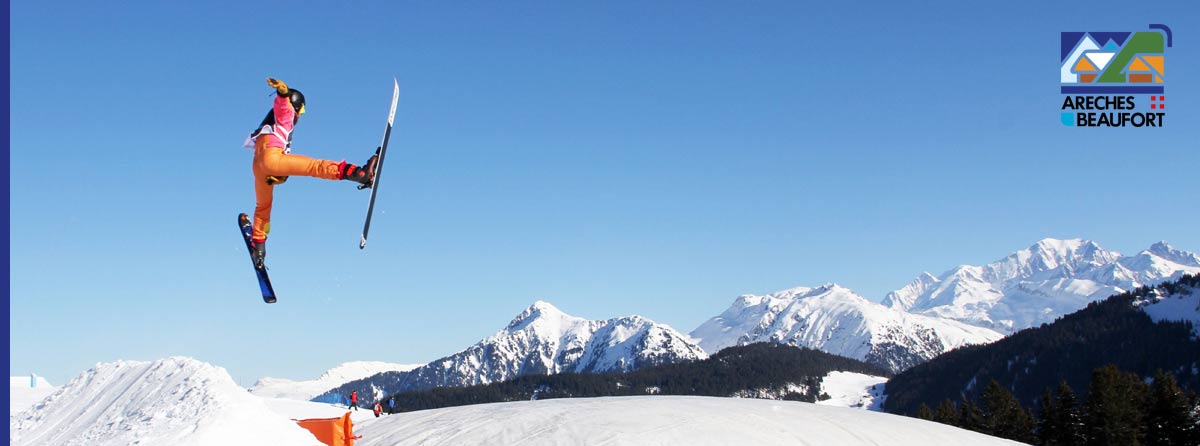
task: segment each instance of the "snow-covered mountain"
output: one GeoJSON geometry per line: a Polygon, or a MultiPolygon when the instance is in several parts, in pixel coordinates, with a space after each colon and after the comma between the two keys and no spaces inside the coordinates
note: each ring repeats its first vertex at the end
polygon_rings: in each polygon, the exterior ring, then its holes
{"type": "Polygon", "coordinates": [[[264,377],[248,390],[255,395],[267,398],[278,398],[298,400],[309,400],[318,395],[349,382],[385,372],[394,371],[408,371],[421,366],[421,364],[402,364],[374,361],[356,361],[342,364],[325,372],[315,380],[297,381],[287,379],[264,377]]]}
{"type": "Polygon", "coordinates": [[[1139,287],[1176,279],[1185,274],[1200,273],[1200,256],[1172,248],[1165,242],[1156,243],[1148,249],[1131,256],[1104,249],[1094,242],[1080,239],[1060,240],[1047,238],[994,262],[982,266],[962,265],[938,276],[925,272],[905,287],[888,294],[882,302],[885,306],[913,313],[951,319],[1007,333],[1052,321],[1058,317],[1082,308],[1090,302],[1139,287]]]}
{"type": "Polygon", "coordinates": [[[690,334],[707,352],[716,352],[726,347],[761,342],[774,342],[816,349],[878,365],[893,371],[900,371],[954,348],[967,344],[989,343],[1003,337],[999,332],[946,319],[912,314],[869,301],[849,290],[834,283],[815,288],[799,287],[764,296],[742,295],[724,313],[707,321],[690,334]]]}
{"type": "Polygon", "coordinates": [[[524,375],[539,374],[627,371],[666,363],[707,358],[707,354],[689,339],[670,327],[636,315],[605,320],[589,320],[569,315],[547,302],[538,301],[519,314],[502,330],[459,353],[440,359],[407,372],[390,372],[351,382],[316,399],[322,400],[333,394],[348,394],[355,389],[368,404],[375,399],[394,392],[450,386],[465,386],[503,381],[524,375]]]}
{"type": "Polygon", "coordinates": [[[100,364],[77,377],[44,400],[27,410],[10,416],[10,443],[14,445],[121,446],[134,444],[148,446],[197,446],[223,444],[261,444],[311,446],[318,443],[313,435],[290,420],[271,411],[262,399],[249,394],[235,383],[224,369],[186,357],[174,357],[151,362],[128,361],[100,364]]]}

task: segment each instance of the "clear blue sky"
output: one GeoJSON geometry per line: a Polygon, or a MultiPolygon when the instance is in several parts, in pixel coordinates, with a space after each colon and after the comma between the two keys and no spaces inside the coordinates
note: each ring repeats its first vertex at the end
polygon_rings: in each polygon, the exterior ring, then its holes
{"type": "Polygon", "coordinates": [[[718,2],[333,2],[321,7],[275,2],[19,2],[11,4],[11,374],[37,372],[59,385],[98,362],[187,355],[225,367],[244,386],[262,375],[306,380],[345,360],[424,362],[455,352],[495,332],[532,301],[544,299],[575,315],[599,320],[637,313],[687,332],[725,309],[737,295],[836,281],[875,301],[924,272],[989,262],[1046,237],[1091,239],[1110,249],[1132,254],[1161,239],[1200,252],[1198,185],[1200,10],[1194,3],[1062,2],[1030,2],[1023,6],[937,1],[916,9],[896,3],[718,2]],[[281,78],[308,95],[309,106],[295,133],[295,153],[361,163],[381,140],[393,75],[402,87],[396,122],[369,246],[356,248],[369,194],[348,183],[296,177],[277,189],[268,259],[280,303],[263,305],[234,220],[254,205],[249,151],[239,146],[271,104],[267,76],[281,78]],[[1077,129],[1059,124],[1058,49],[1060,31],[1144,30],[1151,22],[1171,25],[1176,46],[1168,52],[1167,127],[1156,129],[1077,129]]]}

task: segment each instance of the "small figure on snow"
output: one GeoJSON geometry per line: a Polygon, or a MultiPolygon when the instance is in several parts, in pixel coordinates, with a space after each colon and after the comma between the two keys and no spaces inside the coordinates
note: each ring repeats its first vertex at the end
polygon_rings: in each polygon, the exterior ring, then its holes
{"type": "Polygon", "coordinates": [[[354,392],[353,390],[350,399],[350,406],[348,409],[358,410],[358,397],[356,389],[354,392]]]}
{"type": "Polygon", "coordinates": [[[388,414],[394,414],[395,406],[394,396],[388,399],[388,414]]]}
{"type": "Polygon", "coordinates": [[[382,406],[380,402],[376,401],[375,405],[373,410],[374,416],[378,418],[381,415],[382,411],[382,406]]]}
{"type": "Polygon", "coordinates": [[[282,81],[267,77],[267,84],[276,90],[277,94],[272,108],[246,141],[245,147],[254,149],[253,170],[256,205],[253,217],[252,248],[255,267],[262,268],[265,257],[265,242],[269,233],[274,187],[285,182],[289,176],[306,176],[332,180],[347,180],[359,183],[364,187],[370,187],[374,177],[379,151],[362,166],[341,162],[317,159],[290,153],[293,131],[300,116],[306,112],[304,95],[298,90],[289,87],[282,81]]]}

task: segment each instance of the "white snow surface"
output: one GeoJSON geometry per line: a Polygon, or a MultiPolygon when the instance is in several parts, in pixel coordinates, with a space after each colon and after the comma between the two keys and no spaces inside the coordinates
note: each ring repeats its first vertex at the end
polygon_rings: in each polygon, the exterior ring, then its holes
{"type": "Polygon", "coordinates": [[[690,334],[708,352],[716,352],[726,347],[761,342],[773,342],[815,349],[879,365],[899,371],[962,345],[990,343],[1003,337],[999,332],[947,319],[914,314],[869,301],[850,290],[835,284],[827,284],[817,288],[799,287],[764,296],[742,295],[724,313],[707,321],[690,334]]]}
{"type": "Polygon", "coordinates": [[[325,392],[351,381],[390,371],[408,371],[419,367],[424,364],[402,364],[374,361],[356,361],[342,364],[325,372],[315,380],[297,381],[286,379],[265,377],[260,379],[249,391],[258,396],[266,398],[277,398],[296,400],[309,400],[325,392]]]}
{"type": "Polygon", "coordinates": [[[452,445],[720,445],[891,445],[902,446],[969,445],[976,446],[1020,444],[1014,442],[919,419],[868,411],[788,401],[680,396],[641,396],[627,397],[559,399],[478,405],[397,414],[363,422],[355,432],[364,436],[357,446],[452,445]]]}
{"type": "Polygon", "coordinates": [[[887,396],[882,393],[888,378],[851,372],[833,371],[822,379],[821,392],[830,396],[830,399],[819,401],[815,404],[841,407],[865,409],[875,411],[882,411],[882,405],[887,396]]]}
{"type": "Polygon", "coordinates": [[[1174,294],[1164,295],[1157,289],[1153,290],[1152,298],[1134,302],[1156,322],[1163,321],[1191,321],[1193,334],[1200,339],[1200,289],[1193,287],[1183,287],[1181,291],[1174,294]]]}
{"type": "Polygon", "coordinates": [[[1140,287],[1177,279],[1184,274],[1200,274],[1200,256],[1173,248],[1165,242],[1159,242],[1135,255],[1125,257],[1118,252],[1104,249],[1094,242],[1081,239],[1062,240],[1047,238],[992,263],[982,266],[962,265],[938,276],[924,272],[910,284],[887,295],[882,303],[886,306],[919,314],[952,319],[1006,333],[1050,322],[1061,316],[1081,309],[1091,302],[1140,287]]]}
{"type": "Polygon", "coordinates": [[[121,446],[136,444],[142,446],[189,446],[235,444],[258,444],[311,446],[319,444],[313,435],[290,420],[273,412],[261,398],[255,397],[236,384],[225,369],[186,357],[174,357],[155,361],[121,361],[100,364],[82,374],[41,402],[27,410],[10,416],[10,445],[121,446]]]}
{"type": "Polygon", "coordinates": [[[30,376],[22,376],[10,377],[10,414],[16,413],[22,411],[31,407],[51,394],[59,388],[51,385],[45,378],[34,375],[30,376]]]}

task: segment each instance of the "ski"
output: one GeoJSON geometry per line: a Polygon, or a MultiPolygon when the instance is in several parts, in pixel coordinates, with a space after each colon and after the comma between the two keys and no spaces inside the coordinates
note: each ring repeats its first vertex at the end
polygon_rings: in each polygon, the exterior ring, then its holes
{"type": "Polygon", "coordinates": [[[398,82],[394,77],[394,89],[387,124],[384,135],[375,169],[374,176],[369,187],[372,189],[363,230],[360,239],[360,249],[364,249],[366,244],[372,216],[377,194],[379,182],[385,160],[386,153],[397,105],[399,91],[398,82]]]}
{"type": "Polygon", "coordinates": [[[267,272],[265,264],[261,269],[254,265],[254,258],[252,244],[252,221],[247,214],[241,212],[238,216],[238,225],[244,239],[248,252],[258,280],[264,302],[270,304],[276,302],[276,297],[267,272]]]}

